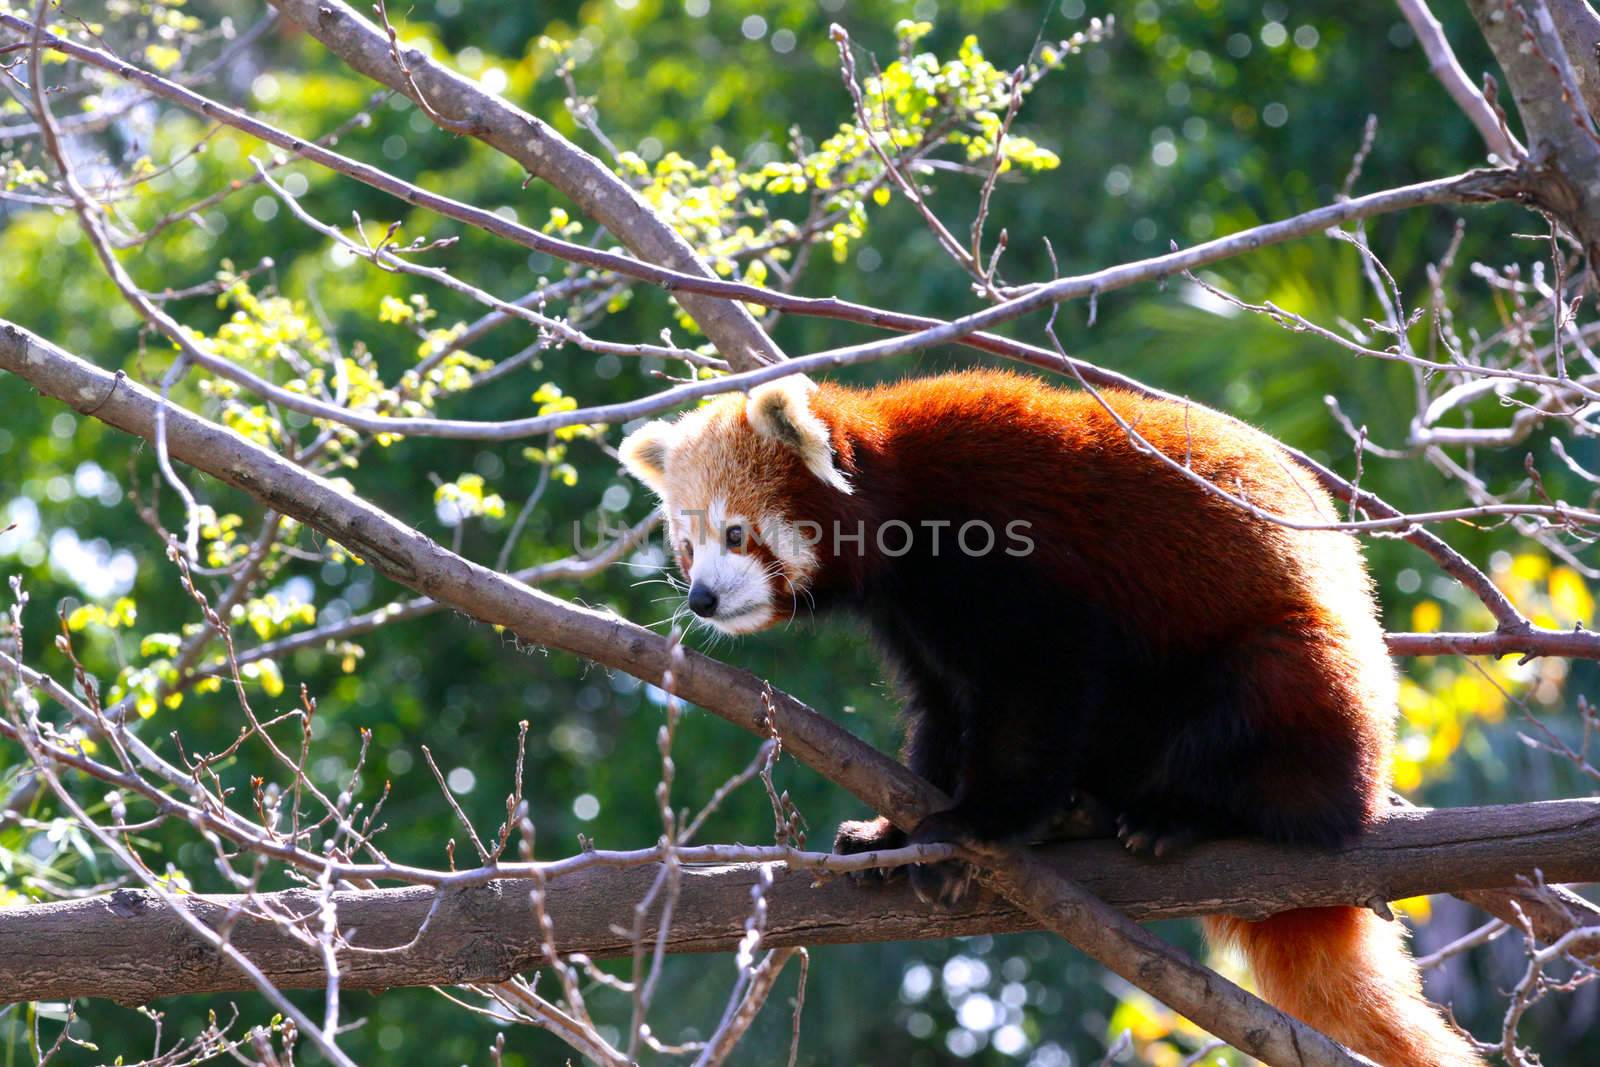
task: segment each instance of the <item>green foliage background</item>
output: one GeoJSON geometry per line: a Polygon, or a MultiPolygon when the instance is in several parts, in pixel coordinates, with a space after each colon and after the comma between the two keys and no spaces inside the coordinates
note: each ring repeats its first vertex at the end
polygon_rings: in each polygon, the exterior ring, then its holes
{"type": "MultiPolygon", "coordinates": [[[[1067,274],[1143,256],[1331,201],[1374,112],[1380,132],[1358,189],[1375,189],[1455,172],[1481,161],[1480,142],[1440,89],[1394,7],[1384,4],[1148,0],[1116,7],[1118,32],[1043,81],[1016,127],[1061,158],[1060,168],[1000,185],[989,227],[1011,236],[1001,273],[1012,282],[1048,277],[1047,237],[1067,274]]],[[[717,146],[743,161],[784,158],[792,130],[819,142],[850,116],[827,26],[836,19],[887,63],[899,18],[933,20],[925,47],[950,56],[970,32],[1003,69],[1024,61],[1039,31],[1060,39],[1101,11],[1072,0],[1051,7],[976,0],[904,3],[599,2],[522,5],[423,0],[406,16],[464,71],[504,70],[509,96],[592,150],[594,141],[569,118],[541,36],[584,42],[575,75],[612,140],[650,160],[667,150],[702,160],[717,146]]],[[[366,799],[392,781],[386,845],[397,859],[438,865],[456,828],[418,751],[426,743],[446,770],[470,768],[474,784],[458,798],[483,829],[499,825],[518,719],[529,719],[531,804],[545,855],[571,850],[580,831],[605,847],[639,847],[656,839],[654,736],[663,711],[646,686],[561,654],[516,649],[489,628],[444,615],[382,631],[352,672],[334,655],[305,651],[283,662],[284,695],[256,694],[260,706],[283,706],[303,683],[319,700],[316,779],[333,783],[353,765],[363,727],[374,732],[366,799]]],[[[1167,1018],[1049,937],[1011,936],[947,943],[830,947],[813,951],[802,1063],[1091,1063],[1124,1026],[1135,1031],[1142,1061],[1167,1065],[1195,1043],[1167,1018]]],[[[1400,439],[1413,403],[1408,373],[1363,362],[1254,318],[1218,314],[1177,285],[1130,290],[1062,311],[1062,338],[1076,354],[1245,417],[1348,472],[1352,451],[1321,401],[1330,392],[1381,442],[1400,439]]],[[[126,496],[129,471],[149,493],[155,465],[149,450],[0,378],[0,507],[20,528],[0,541],[0,571],[26,576],[33,662],[61,674],[62,658],[47,646],[57,605],[94,602],[95,572],[134,565],[135,632],[176,631],[196,613],[126,496]]],[[[316,304],[345,346],[361,339],[393,375],[415,362],[416,337],[377,315],[383,297],[426,292],[443,325],[479,314],[463,300],[357,264],[335,267],[318,236],[264,206],[271,195],[256,187],[208,212],[208,226],[176,225],[127,264],[150,290],[206,282],[225,258],[243,268],[270,254],[276,266],[256,283],[316,304]]],[[[170,358],[163,344],[146,345],[67,214],[0,204],[0,314],[99,362],[155,380],[170,358]]],[[[1504,707],[1455,665],[1408,663],[1418,713],[1406,722],[1415,800],[1444,804],[1526,800],[1581,791],[1570,771],[1518,744],[1504,707]]],[[[881,749],[898,744],[892,699],[856,630],[833,621],[745,639],[718,652],[827,710],[881,749]]],[[[967,283],[900,199],[879,210],[841,263],[817,254],[799,290],[939,316],[976,306],[967,283]]],[[[340,148],[454,197],[542,222],[562,200],[481,145],[439,133],[411,107],[386,104],[340,148]]],[[[445,541],[429,478],[477,472],[514,514],[537,473],[522,447],[417,439],[367,451],[349,476],[359,492],[445,541]]],[[[277,31],[224,77],[222,93],[309,137],[344,121],[374,89],[300,35],[277,31]]],[[[369,1063],[485,1062],[496,1027],[421,989],[346,996],[346,1015],[367,1020],[344,1044],[369,1063]]],[[[1316,239],[1267,250],[1217,270],[1234,290],[1333,323],[1377,314],[1353,249],[1316,239]]],[[[512,562],[517,567],[569,553],[575,522],[590,536],[600,507],[634,520],[650,505],[594,441],[569,445],[576,483],[552,487],[512,562]]],[[[444,413],[487,420],[525,415],[546,381],[586,403],[628,399],[655,387],[638,368],[564,349],[444,413]]],[[[1470,604],[1406,544],[1376,540],[1370,551],[1391,625],[1481,625],[1470,604]]],[[[0,834],[6,887],[25,897],[110,873],[91,849],[11,828],[0,834]]],[[[734,972],[730,956],[673,959],[655,1025],[666,1041],[709,1032],[734,972]]],[[[1497,552],[1530,611],[1587,613],[1583,583],[1556,585],[1541,554],[1507,534],[1459,527],[1445,536],[1478,560],[1497,552]]],[[[752,740],[695,711],[678,739],[680,803],[701,799],[754,752],[752,740]]],[[[1415,304],[1426,264],[1449,244],[1456,213],[1435,209],[1372,223],[1371,240],[1415,304]]],[[[328,221],[404,219],[406,235],[441,235],[455,228],[313,167],[300,166],[309,208],[328,221]]],[[[560,265],[469,231],[434,261],[512,298],[560,265]]],[[[386,602],[402,592],[354,563],[302,562],[281,574],[311,581],[324,620],[386,602]]],[[[1592,995],[1537,1011],[1523,1030],[1555,1065],[1600,1057],[1592,995]]],[[[1480,1034],[1496,1033],[1504,968],[1482,953],[1433,977],[1459,1017],[1480,1034]]],[[[180,729],[191,750],[224,745],[240,727],[236,702],[224,691],[158,711],[157,734],[180,729]]],[[[1510,208],[1472,210],[1461,262],[1538,258],[1539,245],[1510,236],[1538,225],[1510,208]]],[[[643,574],[618,566],[599,579],[552,590],[653,623],[670,612],[643,574]]],[[[243,157],[261,146],[222,132],[148,215],[249,173],[243,157]]],[[[204,127],[165,112],[114,126],[104,145],[115,158],[165,158],[204,127]]],[[[859,805],[789,760],[778,772],[822,843],[859,805]]],[[[1412,509],[1452,503],[1451,490],[1422,464],[1369,464],[1365,483],[1412,509]]],[[[106,1049],[141,1054],[149,1026],[125,1008],[84,1003],[85,1034],[106,1049]]],[[[596,332],[613,339],[650,339],[675,320],[664,296],[643,290],[596,332]]],[[[705,839],[761,842],[771,828],[764,800],[753,790],[726,805],[705,839]]],[[[847,324],[789,316],[776,329],[786,351],[804,353],[866,336],[847,324]]],[[[1578,667],[1568,679],[1517,674],[1511,684],[1548,703],[1557,728],[1573,727],[1568,701],[1594,673],[1578,667]]],[[[770,1005],[736,1062],[782,1062],[790,1026],[781,996],[770,1005]]],[[[979,181],[946,173],[932,202],[956,234],[967,232],[979,181]]],[[[205,848],[180,827],[155,835],[197,888],[216,887],[205,848]]],[[[263,1014],[254,997],[165,1002],[169,1031],[193,1030],[206,1009],[263,1014]]],[[[91,625],[82,638],[90,665],[110,678],[139,642],[91,625]]],[[[852,378],[932,373],[971,357],[948,350],[851,373],[852,378]]],[[[1468,72],[1485,70],[1489,59],[1462,11],[1439,4],[1468,72]]],[[[1437,902],[1417,939],[1433,947],[1475,920],[1463,907],[1437,902]]],[[[521,1029],[509,1033],[508,1064],[561,1063],[555,1043],[521,1029]]],[[[469,522],[463,550],[492,561],[510,519],[469,522]]],[[[258,17],[257,4],[207,0],[188,9],[205,23],[258,17]]],[[[473,346],[474,355],[504,359],[531,339],[514,325],[473,346]]],[[[181,305],[185,322],[214,333],[228,313],[202,299],[181,305]]],[[[1489,301],[1458,266],[1466,319],[1488,326],[1489,301]]],[[[218,511],[250,509],[213,482],[196,482],[218,511]]],[[[1521,455],[1483,458],[1490,477],[1516,478],[1521,455]]],[[[5,1063],[30,1063],[14,1011],[5,1063]]],[[[240,784],[264,768],[248,754],[231,770],[240,784]]],[[[1194,930],[1178,924],[1162,932],[1200,950],[1194,930]]],[[[1547,466],[1553,496],[1579,492],[1547,466]]]]}

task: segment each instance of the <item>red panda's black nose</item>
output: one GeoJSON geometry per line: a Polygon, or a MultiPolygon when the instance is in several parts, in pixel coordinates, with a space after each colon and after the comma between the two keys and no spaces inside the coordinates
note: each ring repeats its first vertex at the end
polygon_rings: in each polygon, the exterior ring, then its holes
{"type": "Polygon", "coordinates": [[[706,587],[698,582],[691,586],[687,601],[690,610],[695,614],[703,618],[709,618],[716,613],[719,598],[706,587]]]}

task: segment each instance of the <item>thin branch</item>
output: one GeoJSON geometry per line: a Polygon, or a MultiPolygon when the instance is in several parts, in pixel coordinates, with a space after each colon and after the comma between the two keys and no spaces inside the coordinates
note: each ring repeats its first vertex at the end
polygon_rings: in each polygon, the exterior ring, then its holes
{"type": "Polygon", "coordinates": [[[1473,948],[1496,939],[1510,928],[1508,924],[1497,918],[1491,920],[1465,935],[1426,955],[1417,957],[1415,962],[1418,971],[1426,971],[1473,948]]]}
{"type": "Polygon", "coordinates": [[[782,971],[790,959],[804,950],[800,948],[786,947],[773,950],[754,968],[747,988],[737,1006],[708,1041],[705,1050],[695,1062],[697,1067],[716,1067],[724,1062],[747,1031],[766,1002],[782,971]]]}
{"type": "Polygon", "coordinates": [[[975,279],[983,281],[982,263],[955,238],[937,217],[911,179],[902,173],[875,131],[876,126],[882,125],[882,137],[887,140],[890,148],[895,148],[894,133],[887,114],[877,123],[868,112],[857,77],[852,45],[847,31],[838,23],[830,25],[829,34],[837,48],[840,60],[841,74],[853,102],[856,117],[870,148],[893,183],[907,200],[914,205],[942,249],[975,279]]]}
{"type": "Polygon", "coordinates": [[[547,316],[522,303],[505,301],[439,268],[426,267],[412,262],[392,250],[395,246],[386,240],[374,245],[357,241],[336,227],[323,223],[303,207],[300,201],[269,176],[268,169],[252,156],[250,160],[258,179],[267,185],[302,223],[357,255],[386,270],[425,279],[462,294],[503,314],[526,321],[570,344],[589,351],[627,357],[655,357],[665,360],[680,360],[698,366],[728,370],[727,362],[688,349],[649,344],[608,342],[593,338],[564,320],[547,316]]]}
{"type": "MultiPolygon", "coordinates": [[[[447,605],[427,596],[392,602],[379,608],[310,630],[285,636],[238,653],[236,659],[242,665],[265,659],[277,659],[300,649],[318,647],[366,634],[391,624],[425,617],[446,609],[447,605]]],[[[588,578],[613,565],[641,542],[661,520],[658,510],[622,532],[595,554],[569,557],[533,566],[511,574],[512,578],[530,586],[553,582],[588,578]]],[[[177,681],[184,689],[200,677],[184,673],[177,681]]]]}
{"type": "Polygon", "coordinates": [[[1427,57],[1431,71],[1478,130],[1490,152],[1504,163],[1516,163],[1526,158],[1526,150],[1502,125],[1485,97],[1469,78],[1457,59],[1444,32],[1444,28],[1424,0],[1396,0],[1398,6],[1415,34],[1427,57]]]}

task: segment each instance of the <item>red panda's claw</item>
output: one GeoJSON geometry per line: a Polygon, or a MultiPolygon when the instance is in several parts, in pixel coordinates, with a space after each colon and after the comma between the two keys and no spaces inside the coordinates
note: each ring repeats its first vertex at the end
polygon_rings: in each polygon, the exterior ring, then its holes
{"type": "Polygon", "coordinates": [[[1116,819],[1118,838],[1127,850],[1135,855],[1162,858],[1173,855],[1196,841],[1196,834],[1188,827],[1147,825],[1132,819],[1126,813],[1116,819]]]}
{"type": "Polygon", "coordinates": [[[910,869],[910,880],[913,891],[923,904],[938,908],[952,908],[964,900],[974,881],[974,869],[967,863],[955,860],[937,863],[913,865],[910,869]]]}
{"type": "MultiPolygon", "coordinates": [[[[931,907],[949,908],[958,905],[967,895],[974,881],[974,868],[959,859],[935,863],[913,865],[910,870],[911,885],[919,900],[931,907]]],[[[950,843],[959,845],[976,841],[978,837],[965,814],[956,808],[927,816],[908,837],[909,843],[916,844],[950,843]]]]}

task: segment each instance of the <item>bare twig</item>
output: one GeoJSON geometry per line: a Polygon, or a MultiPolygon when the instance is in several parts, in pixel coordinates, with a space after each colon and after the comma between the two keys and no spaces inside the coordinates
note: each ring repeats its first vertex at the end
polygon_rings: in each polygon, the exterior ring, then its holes
{"type": "Polygon", "coordinates": [[[1431,71],[1478,130],[1490,153],[1505,163],[1515,163],[1525,158],[1526,150],[1502,125],[1484,96],[1467,76],[1452,50],[1443,28],[1424,0],[1397,0],[1397,5],[1411,27],[1428,58],[1431,71]]]}

